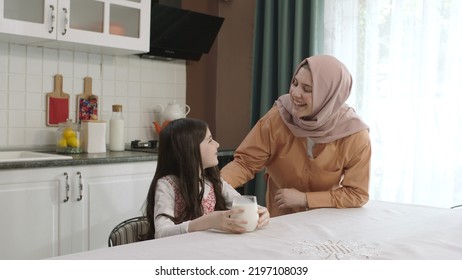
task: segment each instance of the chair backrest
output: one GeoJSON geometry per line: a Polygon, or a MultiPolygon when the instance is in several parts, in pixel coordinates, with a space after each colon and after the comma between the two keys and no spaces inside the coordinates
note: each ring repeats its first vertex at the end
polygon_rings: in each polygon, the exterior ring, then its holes
{"type": "Polygon", "coordinates": [[[147,217],[143,216],[132,218],[122,222],[115,227],[111,232],[108,239],[108,247],[116,246],[146,240],[142,237],[147,233],[149,226],[148,222],[147,217]]]}

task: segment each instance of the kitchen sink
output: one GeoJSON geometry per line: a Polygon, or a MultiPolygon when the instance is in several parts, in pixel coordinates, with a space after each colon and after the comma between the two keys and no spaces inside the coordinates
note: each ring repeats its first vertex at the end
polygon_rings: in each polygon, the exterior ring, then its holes
{"type": "Polygon", "coordinates": [[[27,151],[0,151],[0,163],[5,162],[31,161],[54,160],[72,159],[72,156],[54,154],[52,153],[39,152],[27,151]]]}

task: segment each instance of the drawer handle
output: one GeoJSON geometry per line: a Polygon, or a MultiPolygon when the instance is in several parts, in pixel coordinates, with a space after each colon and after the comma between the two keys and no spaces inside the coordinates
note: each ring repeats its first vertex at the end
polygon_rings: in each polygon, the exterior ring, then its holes
{"type": "Polygon", "coordinates": [[[79,198],[77,198],[77,201],[81,201],[83,197],[83,191],[82,176],[80,171],[78,171],[77,174],[79,177],[79,198]]]}
{"type": "Polygon", "coordinates": [[[55,12],[54,12],[55,10],[53,5],[50,5],[51,13],[50,21],[51,19],[49,33],[52,33],[54,29],[55,16],[55,12]]]}
{"type": "Polygon", "coordinates": [[[69,199],[69,192],[70,188],[68,178],[68,173],[66,172],[65,171],[64,176],[66,176],[66,188],[65,186],[66,192],[66,197],[63,201],[65,204],[69,199]]]}

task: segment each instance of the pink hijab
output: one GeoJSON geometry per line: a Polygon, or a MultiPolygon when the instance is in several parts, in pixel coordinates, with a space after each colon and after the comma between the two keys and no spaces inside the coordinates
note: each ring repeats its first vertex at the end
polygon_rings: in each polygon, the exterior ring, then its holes
{"type": "Polygon", "coordinates": [[[294,76],[304,64],[308,64],[310,70],[312,74],[313,83],[312,87],[313,93],[313,113],[305,118],[293,118],[292,111],[293,104],[289,94],[282,95],[275,103],[279,110],[281,117],[287,126],[296,137],[307,137],[316,143],[328,143],[342,138],[368,128],[368,127],[355,112],[354,109],[345,104],[350,94],[352,85],[352,77],[345,65],[334,57],[326,55],[319,55],[306,58],[300,63],[295,72],[294,76]]]}

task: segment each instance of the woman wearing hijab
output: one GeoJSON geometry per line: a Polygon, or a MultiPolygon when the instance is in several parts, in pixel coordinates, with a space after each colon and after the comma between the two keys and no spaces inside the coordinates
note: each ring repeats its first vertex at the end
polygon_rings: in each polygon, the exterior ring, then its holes
{"type": "Polygon", "coordinates": [[[266,198],[266,205],[272,217],[317,208],[339,208],[360,207],[368,201],[369,175],[370,169],[371,149],[368,126],[362,121],[352,108],[345,103],[350,94],[352,86],[351,75],[345,65],[335,58],[327,55],[319,55],[304,59],[297,68],[291,82],[289,93],[279,97],[274,106],[259,120],[236,150],[234,154],[234,160],[224,167],[221,172],[222,177],[235,188],[244,184],[253,178],[257,172],[265,168],[265,178],[267,187],[266,198]]]}

